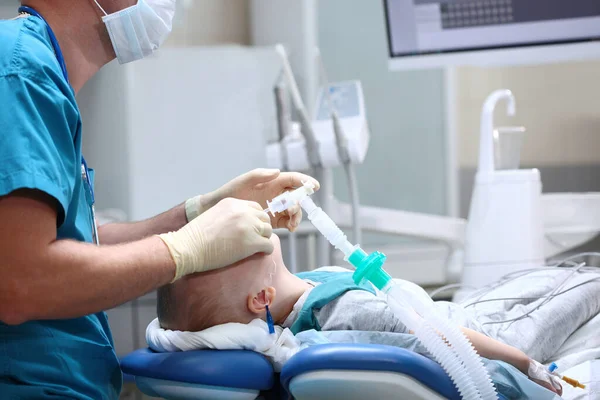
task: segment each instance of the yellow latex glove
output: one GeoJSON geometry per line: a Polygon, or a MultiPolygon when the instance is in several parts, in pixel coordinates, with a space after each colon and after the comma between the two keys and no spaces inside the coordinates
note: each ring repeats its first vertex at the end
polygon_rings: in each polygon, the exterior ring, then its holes
{"type": "MultiPolygon", "coordinates": [[[[319,182],[308,175],[294,172],[281,172],[275,169],[256,169],[237,177],[220,188],[208,194],[197,196],[188,200],[185,205],[187,219],[190,221],[200,215],[223,199],[229,197],[251,201],[259,203],[264,210],[267,206],[265,202],[271,200],[286,191],[290,191],[302,186],[303,182],[310,181],[315,184],[315,192],[320,188],[319,182]]],[[[286,228],[293,232],[302,220],[302,210],[298,204],[286,211],[270,217],[272,226],[276,228],[286,228]]]]}
{"type": "Polygon", "coordinates": [[[160,235],[159,236],[167,246],[176,265],[176,273],[174,281],[186,275],[219,268],[233,264],[256,253],[272,253],[273,245],[270,239],[272,232],[272,227],[268,216],[257,203],[232,198],[228,198],[221,201],[198,217],[193,220],[178,231],[160,235]]]}

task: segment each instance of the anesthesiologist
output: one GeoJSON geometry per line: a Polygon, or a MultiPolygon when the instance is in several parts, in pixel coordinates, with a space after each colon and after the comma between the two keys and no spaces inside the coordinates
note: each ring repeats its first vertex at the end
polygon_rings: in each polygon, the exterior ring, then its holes
{"type": "Polygon", "coordinates": [[[198,196],[152,219],[130,224],[112,224],[96,228],[93,204],[93,171],[87,167],[81,153],[82,126],[75,95],[98,70],[116,57],[122,64],[141,59],[156,50],[170,32],[176,0],[24,0],[15,19],[0,22],[0,392],[2,398],[42,399],[47,398],[98,399],[117,399],[122,385],[122,378],[106,316],[102,311],[134,299],[185,275],[222,267],[259,252],[269,253],[273,250],[270,238],[273,227],[295,228],[302,217],[298,206],[280,218],[270,217],[261,210],[267,200],[312,178],[298,173],[280,173],[276,170],[254,170],[237,178],[211,193],[198,196]]]}

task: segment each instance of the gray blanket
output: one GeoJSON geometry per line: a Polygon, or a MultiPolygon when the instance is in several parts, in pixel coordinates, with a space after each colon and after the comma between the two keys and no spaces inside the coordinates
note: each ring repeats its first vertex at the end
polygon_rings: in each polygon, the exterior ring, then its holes
{"type": "Polygon", "coordinates": [[[456,322],[520,349],[531,357],[544,363],[556,360],[563,371],[574,365],[590,360],[597,359],[600,355],[600,335],[598,329],[600,322],[600,270],[573,273],[573,268],[555,268],[542,271],[538,271],[507,281],[492,288],[471,296],[458,305],[450,303],[438,302],[437,307],[456,322]],[[564,293],[552,298],[547,298],[560,284],[564,293]],[[477,301],[498,299],[511,298],[507,300],[489,301],[472,305],[477,301]]]}

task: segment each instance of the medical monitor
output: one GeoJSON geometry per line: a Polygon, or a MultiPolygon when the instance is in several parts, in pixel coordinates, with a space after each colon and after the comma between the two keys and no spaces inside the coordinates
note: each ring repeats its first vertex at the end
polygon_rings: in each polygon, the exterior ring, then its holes
{"type": "Polygon", "coordinates": [[[534,64],[600,58],[600,0],[384,0],[391,69],[431,68],[457,65],[496,66],[534,64]]]}

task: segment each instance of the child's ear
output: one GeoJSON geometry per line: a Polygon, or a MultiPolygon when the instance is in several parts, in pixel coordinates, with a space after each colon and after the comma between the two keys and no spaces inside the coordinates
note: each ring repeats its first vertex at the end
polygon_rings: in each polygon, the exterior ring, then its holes
{"type": "Polygon", "coordinates": [[[255,314],[262,314],[265,310],[265,306],[270,306],[273,302],[276,295],[276,291],[274,287],[267,287],[260,292],[255,295],[249,294],[247,301],[247,306],[249,311],[255,314]]]}

